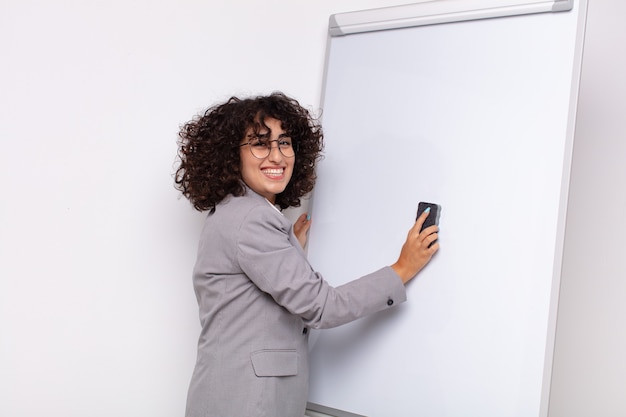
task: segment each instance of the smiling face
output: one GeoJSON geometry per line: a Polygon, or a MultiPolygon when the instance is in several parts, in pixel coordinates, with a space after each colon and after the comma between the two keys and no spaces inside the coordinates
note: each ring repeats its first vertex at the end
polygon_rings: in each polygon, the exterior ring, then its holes
{"type": "Polygon", "coordinates": [[[276,195],[284,191],[290,180],[293,172],[295,157],[285,157],[278,148],[282,141],[284,147],[286,142],[291,140],[282,127],[282,123],[276,119],[267,117],[256,135],[253,128],[249,128],[241,145],[259,140],[263,143],[272,145],[269,155],[262,159],[255,157],[251,151],[252,143],[240,147],[241,173],[243,181],[255,192],[263,196],[272,203],[275,203],[276,195]]]}

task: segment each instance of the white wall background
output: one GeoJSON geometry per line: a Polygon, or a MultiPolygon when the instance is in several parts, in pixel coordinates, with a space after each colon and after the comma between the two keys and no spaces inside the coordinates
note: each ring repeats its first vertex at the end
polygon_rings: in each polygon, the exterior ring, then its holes
{"type": "MultiPolygon", "coordinates": [[[[402,0],[210,0],[0,0],[0,316],[0,416],[126,417],[182,415],[188,382],[194,361],[198,322],[190,275],[202,216],[177,197],[172,180],[178,126],[209,105],[235,94],[264,93],[280,89],[316,110],[319,104],[329,14],[399,4],[402,0]]],[[[598,215],[605,225],[600,240],[612,242],[588,252],[584,243],[569,252],[571,259],[578,257],[584,269],[572,260],[571,268],[579,273],[563,285],[552,391],[551,416],[624,415],[624,302],[624,266],[615,262],[624,241],[623,160],[623,111],[624,87],[622,73],[625,53],[615,33],[621,25],[618,0],[591,0],[590,15],[593,11],[613,54],[592,69],[616,84],[587,90],[595,103],[608,105],[614,125],[601,118],[579,129],[590,138],[577,155],[601,151],[576,173],[576,156],[573,176],[588,175],[590,183],[613,180],[587,199],[572,192],[572,199],[582,201],[573,222],[601,206],[612,211],[598,215]],[[615,251],[610,272],[589,267],[606,264],[605,246],[615,251]],[[610,154],[611,170],[600,170],[610,154]],[[594,12],[601,3],[608,7],[603,13],[594,12]],[[612,93],[610,102],[597,96],[612,93]],[[608,140],[595,148],[598,137],[608,140]]],[[[595,240],[597,231],[586,226],[583,239],[595,240]]]]}
{"type": "Polygon", "coordinates": [[[565,242],[549,416],[554,417],[626,417],[626,263],[624,259],[626,252],[626,123],[626,46],[616,39],[626,39],[626,28],[623,18],[626,14],[626,3],[621,0],[590,0],[589,3],[577,121],[573,155],[567,229],[565,242]]]}
{"type": "Polygon", "coordinates": [[[254,94],[282,90],[317,112],[321,93],[328,17],[333,13],[398,4],[398,0],[227,0],[130,0],[1,0],[0,5],[0,186],[3,192],[0,207],[0,415],[9,417],[34,416],[174,416],[183,414],[187,387],[195,357],[195,347],[199,326],[190,277],[202,215],[193,211],[187,201],[179,199],[172,180],[178,126],[205,108],[234,94],[254,94]]]}

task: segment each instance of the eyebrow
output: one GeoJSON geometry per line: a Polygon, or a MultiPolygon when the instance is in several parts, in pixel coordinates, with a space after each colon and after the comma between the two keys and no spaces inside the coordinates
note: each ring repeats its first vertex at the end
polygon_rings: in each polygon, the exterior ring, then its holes
{"type": "MultiPolygon", "coordinates": [[[[254,138],[263,139],[267,139],[271,133],[272,132],[268,130],[267,132],[263,133],[259,133],[250,135],[249,137],[254,138]]],[[[279,134],[278,139],[285,138],[291,138],[290,134],[286,132],[282,132],[284,133],[279,134]]]]}

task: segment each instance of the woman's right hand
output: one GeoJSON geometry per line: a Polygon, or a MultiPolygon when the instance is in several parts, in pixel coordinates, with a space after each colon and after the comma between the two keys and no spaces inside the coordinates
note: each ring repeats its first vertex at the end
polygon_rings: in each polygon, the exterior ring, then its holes
{"type": "Polygon", "coordinates": [[[438,226],[434,225],[427,228],[420,232],[421,227],[428,216],[429,212],[422,213],[408,233],[407,238],[402,247],[400,255],[396,263],[390,266],[400,277],[405,284],[413,278],[430,260],[434,254],[439,248],[439,243],[435,242],[438,238],[438,226]]]}

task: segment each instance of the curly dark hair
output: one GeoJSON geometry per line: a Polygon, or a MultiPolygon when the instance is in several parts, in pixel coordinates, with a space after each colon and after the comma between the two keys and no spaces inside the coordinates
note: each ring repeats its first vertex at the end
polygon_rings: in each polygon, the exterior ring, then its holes
{"type": "Polygon", "coordinates": [[[277,195],[275,203],[282,209],[300,206],[300,198],[312,190],[316,179],[315,168],[323,147],[323,133],[320,125],[316,119],[294,99],[288,97],[279,91],[270,95],[243,99],[232,97],[225,103],[214,106],[181,127],[178,142],[179,146],[178,155],[180,163],[175,173],[175,185],[198,211],[213,210],[227,195],[242,196],[246,189],[241,177],[240,143],[250,128],[257,132],[262,128],[265,118],[274,118],[280,121],[285,132],[292,138],[296,155],[292,178],[283,192],[277,195]]]}

